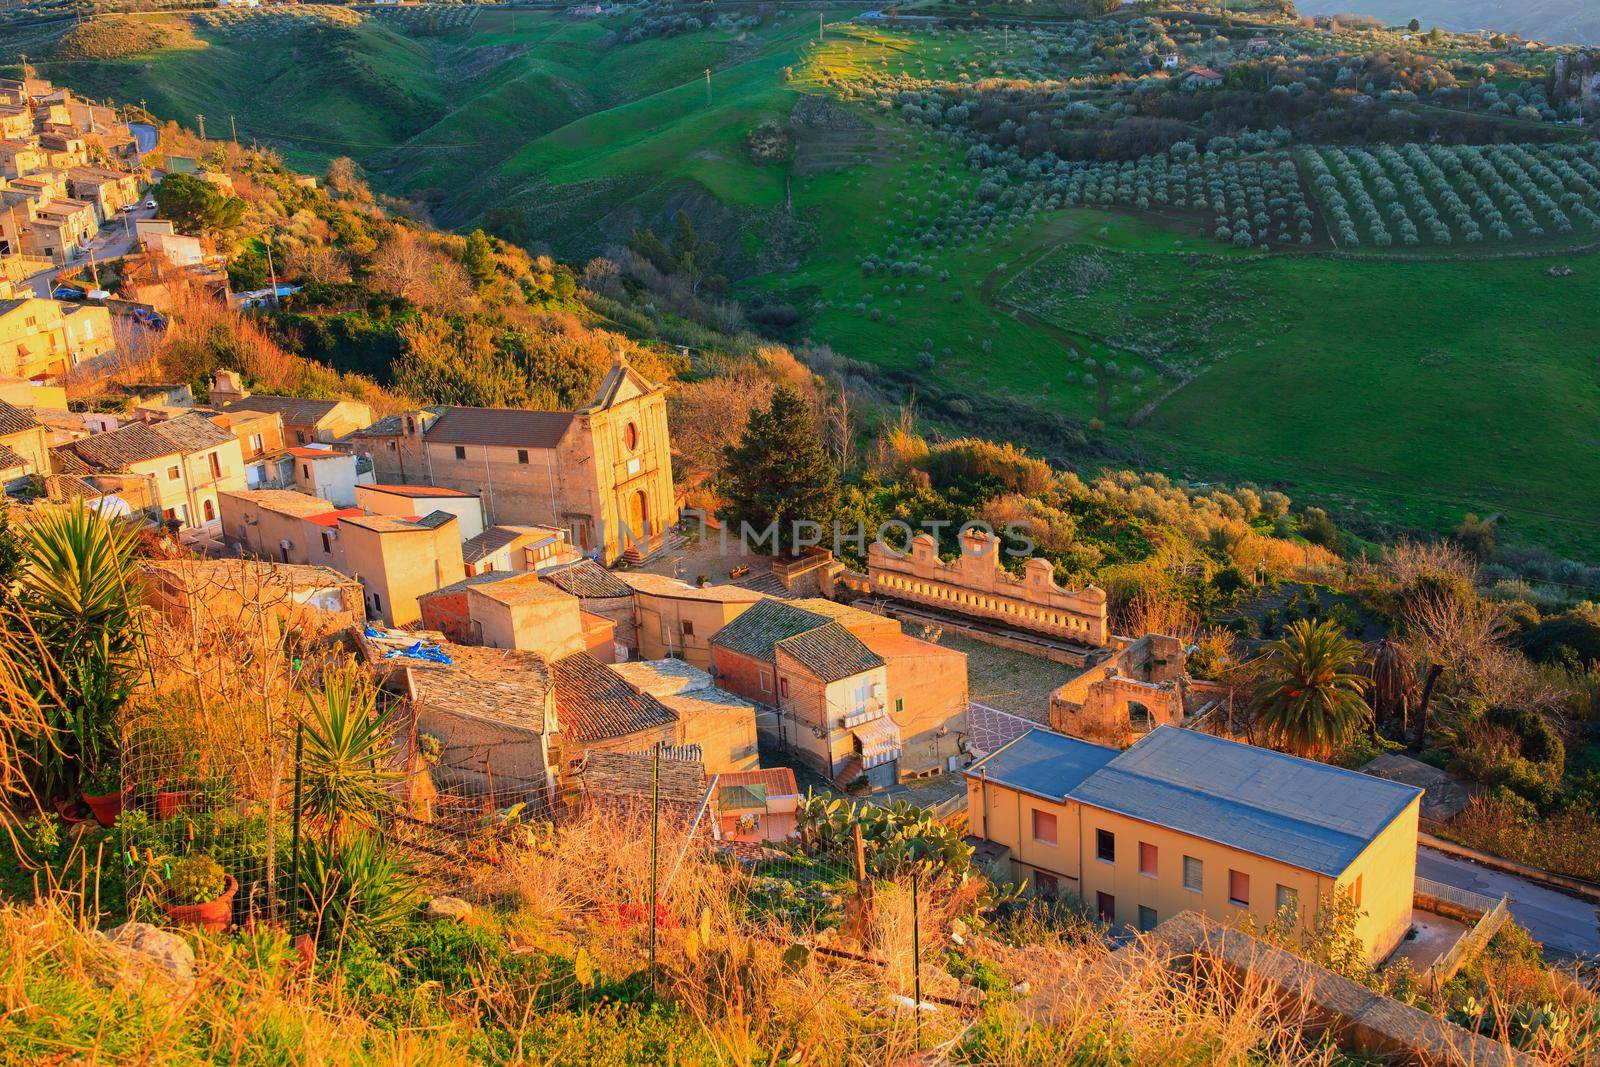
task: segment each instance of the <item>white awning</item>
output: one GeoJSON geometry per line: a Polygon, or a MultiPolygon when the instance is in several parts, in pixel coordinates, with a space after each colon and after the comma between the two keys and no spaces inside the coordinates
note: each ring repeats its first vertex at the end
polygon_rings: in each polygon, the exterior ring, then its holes
{"type": "Polygon", "coordinates": [[[853,728],[852,732],[862,756],[869,757],[900,749],[900,733],[897,724],[890,718],[886,716],[865,723],[853,728]]]}

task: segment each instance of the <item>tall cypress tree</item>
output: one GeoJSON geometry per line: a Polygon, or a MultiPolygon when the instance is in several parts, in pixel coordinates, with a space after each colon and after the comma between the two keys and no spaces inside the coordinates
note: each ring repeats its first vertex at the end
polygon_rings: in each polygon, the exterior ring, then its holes
{"type": "Polygon", "coordinates": [[[776,522],[781,546],[788,549],[794,537],[794,522],[810,520],[826,525],[835,519],[838,503],[837,474],[823,450],[813,417],[803,398],[790,387],[779,385],[766,410],[753,410],[740,441],[727,449],[723,491],[727,504],[718,515],[736,535],[744,523],[759,535],[776,522]]]}

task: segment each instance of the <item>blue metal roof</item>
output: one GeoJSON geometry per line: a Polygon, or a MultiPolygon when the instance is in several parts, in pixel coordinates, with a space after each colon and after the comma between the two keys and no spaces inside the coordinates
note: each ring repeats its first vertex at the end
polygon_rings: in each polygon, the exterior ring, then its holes
{"type": "Polygon", "coordinates": [[[1418,788],[1185,729],[1162,726],[1070,788],[1071,799],[1322,874],[1337,877],[1422,792],[1418,788]]]}
{"type": "Polygon", "coordinates": [[[1074,787],[1118,756],[1118,750],[1042,729],[1033,729],[976,763],[965,772],[968,777],[979,778],[1038,796],[1063,800],[1074,787]]]}

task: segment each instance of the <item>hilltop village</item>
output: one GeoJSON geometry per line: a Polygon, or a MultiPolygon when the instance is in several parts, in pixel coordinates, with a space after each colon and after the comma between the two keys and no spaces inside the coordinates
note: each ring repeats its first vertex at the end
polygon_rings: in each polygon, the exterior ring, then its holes
{"type": "MultiPolygon", "coordinates": [[[[270,152],[199,136],[55,86],[24,68],[0,86],[0,322],[0,798],[13,845],[0,869],[0,928],[18,949],[1,969],[0,1047],[27,1064],[80,1055],[106,1062],[1155,1062],[1585,1064],[1600,1050],[1597,706],[1600,620],[1591,601],[1530,591],[1536,565],[1588,589],[1584,564],[1500,553],[1495,517],[1466,516],[1447,536],[1370,538],[1276,489],[1101,467],[1064,470],[1016,445],[942,432],[907,402],[858,410],[866,370],[819,344],[795,356],[722,301],[724,249],[687,217],[575,266],[484,233],[448,234],[368,186],[350,159],[301,175],[270,152]]],[[[1229,77],[1164,46],[1141,61],[1209,94],[1229,77]]],[[[575,24],[619,11],[586,4],[559,14],[575,24]]]]}

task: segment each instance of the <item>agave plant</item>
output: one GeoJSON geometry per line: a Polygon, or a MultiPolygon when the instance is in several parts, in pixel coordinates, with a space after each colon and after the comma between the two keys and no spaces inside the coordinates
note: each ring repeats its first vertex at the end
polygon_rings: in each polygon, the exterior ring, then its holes
{"type": "Polygon", "coordinates": [[[130,527],[76,502],[70,507],[43,513],[22,532],[22,565],[10,624],[13,638],[34,653],[18,675],[30,687],[43,717],[43,726],[26,753],[36,788],[46,797],[74,791],[85,768],[115,759],[116,719],[134,687],[141,607],[135,565],[136,540],[130,527]]]}
{"type": "Polygon", "coordinates": [[[1330,620],[1317,623],[1302,619],[1291,626],[1283,638],[1271,645],[1261,658],[1264,680],[1251,705],[1265,729],[1270,742],[1307,757],[1326,756],[1349,742],[1371,713],[1363,697],[1367,682],[1358,672],[1362,651],[1360,644],[1347,638],[1337,623],[1330,620]]]}

